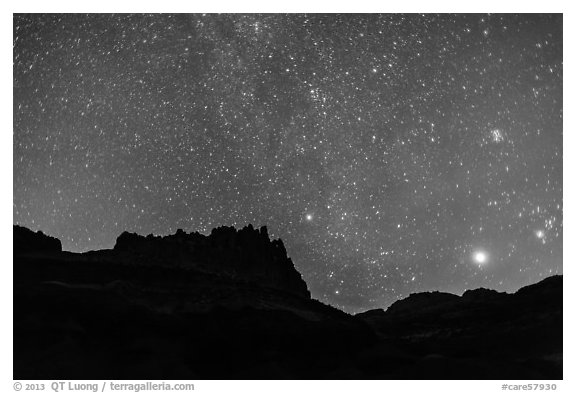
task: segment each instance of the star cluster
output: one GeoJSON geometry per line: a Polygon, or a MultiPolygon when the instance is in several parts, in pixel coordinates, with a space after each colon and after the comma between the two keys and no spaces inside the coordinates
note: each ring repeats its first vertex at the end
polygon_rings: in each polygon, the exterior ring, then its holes
{"type": "Polygon", "coordinates": [[[207,232],[220,225],[267,225],[272,236],[282,238],[298,270],[302,273],[314,297],[351,312],[384,306],[415,291],[436,290],[456,292],[480,286],[509,291],[562,271],[562,15],[365,15],[243,14],[145,15],[14,15],[14,51],[13,222],[60,237],[65,249],[77,251],[112,247],[117,236],[124,230],[162,235],[178,230],[207,232]]]}

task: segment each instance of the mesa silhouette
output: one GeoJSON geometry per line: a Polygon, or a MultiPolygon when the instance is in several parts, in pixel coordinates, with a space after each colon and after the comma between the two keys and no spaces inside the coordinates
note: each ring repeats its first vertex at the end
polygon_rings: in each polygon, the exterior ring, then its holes
{"type": "Polygon", "coordinates": [[[350,315],[311,298],[306,284],[293,265],[281,240],[270,240],[265,226],[257,230],[250,225],[240,230],[230,227],[215,228],[209,236],[180,230],[169,236],[145,236],[124,232],[119,236],[113,249],[79,253],[63,252],[60,240],[14,225],[14,379],[562,379],[562,276],[553,276],[509,294],[481,288],[467,291],[462,296],[438,292],[413,294],[394,303],[385,311],[381,309],[350,315]]]}

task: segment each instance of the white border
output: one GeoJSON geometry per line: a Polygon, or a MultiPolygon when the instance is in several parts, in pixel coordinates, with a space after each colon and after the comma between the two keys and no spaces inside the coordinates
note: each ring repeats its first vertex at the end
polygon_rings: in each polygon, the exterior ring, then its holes
{"type": "MultiPolygon", "coordinates": [[[[0,144],[2,165],[0,170],[4,181],[12,180],[13,169],[12,128],[12,89],[7,88],[12,85],[12,13],[31,12],[204,12],[352,12],[383,12],[387,13],[408,12],[459,12],[564,13],[564,43],[573,43],[576,20],[568,1],[518,1],[486,0],[479,2],[437,0],[433,1],[329,1],[291,0],[287,2],[261,1],[222,1],[144,0],[136,1],[100,0],[92,2],[66,1],[34,1],[2,3],[2,48],[3,60],[1,64],[3,87],[1,111],[5,128],[1,135],[2,140],[0,144]]],[[[254,392],[280,392],[311,391],[350,392],[355,390],[373,392],[415,390],[423,392],[436,391],[460,393],[465,392],[500,392],[503,381],[276,381],[193,381],[196,385],[196,391],[207,392],[225,391],[254,392]]],[[[1,247],[4,257],[0,265],[2,309],[6,317],[1,325],[2,345],[0,391],[13,392],[12,362],[12,230],[9,224],[12,220],[12,192],[1,193],[2,202],[0,231],[1,247]]],[[[574,188],[570,176],[576,168],[571,148],[574,147],[572,98],[571,93],[576,91],[574,84],[574,45],[565,45],[564,56],[564,91],[569,93],[564,96],[565,122],[564,155],[564,195],[564,237],[564,257],[574,255],[573,236],[574,209],[569,202],[574,200],[574,188]]],[[[574,315],[572,308],[574,297],[572,258],[564,258],[565,291],[564,304],[564,381],[549,381],[558,384],[558,391],[576,391],[574,372],[574,340],[571,332],[575,332],[574,315]]],[[[506,381],[510,383],[522,383],[522,381],[506,381]]],[[[525,381],[533,384],[540,381],[525,381]]]]}

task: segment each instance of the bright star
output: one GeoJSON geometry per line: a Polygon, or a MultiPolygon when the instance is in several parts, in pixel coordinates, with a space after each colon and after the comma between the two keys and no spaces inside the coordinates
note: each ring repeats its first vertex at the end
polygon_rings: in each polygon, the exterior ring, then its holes
{"type": "Polygon", "coordinates": [[[478,264],[483,264],[487,262],[488,258],[488,254],[482,251],[476,251],[473,255],[473,257],[474,261],[478,264]]]}

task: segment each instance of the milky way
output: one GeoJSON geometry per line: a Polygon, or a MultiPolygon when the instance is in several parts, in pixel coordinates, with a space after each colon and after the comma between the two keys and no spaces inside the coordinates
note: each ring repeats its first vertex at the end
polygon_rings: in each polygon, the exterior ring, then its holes
{"type": "Polygon", "coordinates": [[[80,251],[112,247],[121,231],[161,234],[174,233],[178,228],[205,233],[220,225],[267,225],[271,236],[284,239],[288,252],[316,298],[350,312],[385,306],[415,291],[438,290],[456,292],[480,286],[509,291],[562,271],[562,15],[96,15],[14,15],[14,47],[13,222],[61,238],[65,250],[80,251]]]}

